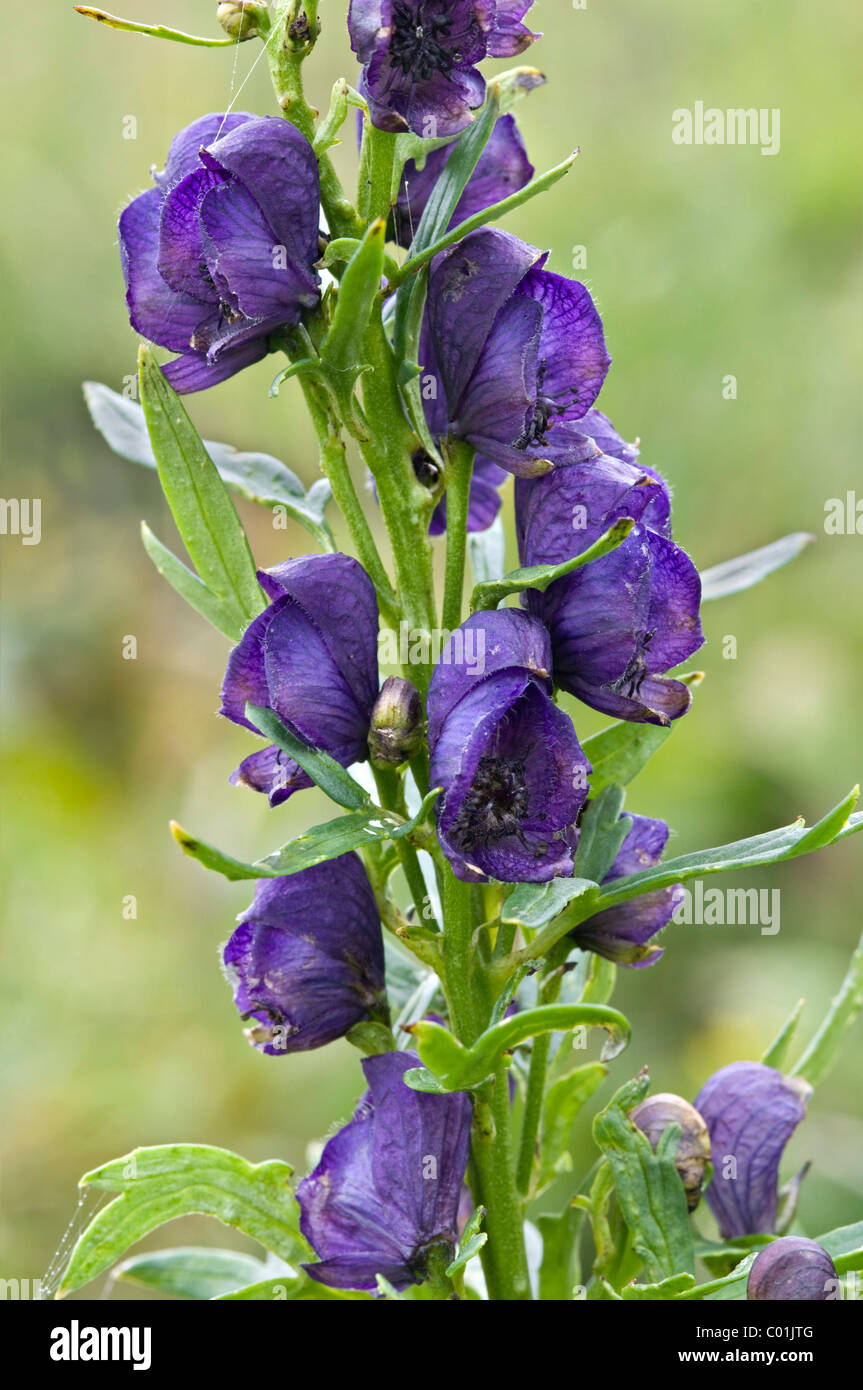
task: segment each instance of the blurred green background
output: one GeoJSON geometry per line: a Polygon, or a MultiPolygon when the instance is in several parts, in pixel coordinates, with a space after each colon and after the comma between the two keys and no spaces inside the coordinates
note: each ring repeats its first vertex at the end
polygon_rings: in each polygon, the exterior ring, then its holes
{"type": "MultiPolygon", "coordinates": [[[[41,1275],[74,1209],[80,1173],[137,1145],[192,1138],[305,1166],[307,1145],[347,1115],[361,1084],[358,1055],[346,1046],[274,1061],[246,1047],[216,953],[250,894],[180,855],[166,830],[170,817],[243,857],[266,852],[327,812],[314,792],[275,812],[226,780],[249,746],[246,734],[215,717],[227,646],[160,581],[138,542],[142,516],[170,544],[173,526],[150,473],[115,458],[89,426],[79,387],[84,377],[121,387],[135,367],[135,338],[125,321],[115,215],[162,161],[173,131],[239,92],[237,109],[273,110],[256,42],[234,51],[194,49],[110,31],[81,19],[66,5],[8,7],[5,166],[13,191],[0,224],[6,326],[4,496],[43,498],[41,544],[2,538],[6,893],[0,1015],[3,1043],[2,1274],[41,1275]],[[137,637],[137,660],[121,658],[125,636],[137,637]],[[137,917],[123,918],[125,895],[137,898],[137,917]]],[[[615,364],[599,403],[675,486],[676,535],[703,567],[800,529],[818,537],[804,556],[756,590],[707,607],[697,705],[632,791],[630,808],[669,820],[677,853],[824,813],[863,772],[859,698],[863,678],[862,537],[824,535],[824,501],[863,486],[860,464],[859,60],[861,10],[853,0],[592,1],[544,0],[530,16],[547,37],[528,55],[550,78],[519,110],[529,152],[540,169],[582,147],[569,179],[510,220],[510,229],[551,250],[550,268],[572,273],[573,248],[582,247],[615,364]],[[707,106],[781,108],[781,152],[672,144],[671,112],[699,100],[707,106]],[[737,400],[722,399],[723,377],[737,376],[737,400]],[[722,659],[725,636],[737,638],[737,659],[722,659]]],[[[635,1024],[635,1042],[613,1071],[618,1083],[649,1061],[655,1086],[691,1095],[720,1064],[758,1056],[802,994],[805,1034],[820,1018],[860,931],[861,842],[850,841],[819,856],[724,884],[781,889],[781,932],[763,937],[757,927],[669,927],[659,967],[623,974],[618,999],[635,1024]]],[[[863,1125],[858,1028],[794,1140],[786,1169],[812,1159],[800,1210],[811,1234],[863,1215],[863,1125]]],[[[293,384],[269,400],[270,362],[189,403],[202,434],[277,454],[309,482],[316,474],[315,448],[293,384]]],[[[338,0],[323,0],[324,33],[309,73],[310,98],[323,106],[336,76],[357,77],[338,0]]],[[[273,530],[269,512],[240,503],[257,558],[267,565],[308,548],[305,532],[273,530]]],[[[213,33],[215,5],[197,0],[128,0],[135,17],[213,33]]],[[[213,1223],[190,1221],[150,1243],[237,1243],[213,1223]]],[[[604,721],[581,709],[577,725],[586,735],[604,721]]],[[[337,155],[347,176],[355,159],[351,140],[337,155]]]]}

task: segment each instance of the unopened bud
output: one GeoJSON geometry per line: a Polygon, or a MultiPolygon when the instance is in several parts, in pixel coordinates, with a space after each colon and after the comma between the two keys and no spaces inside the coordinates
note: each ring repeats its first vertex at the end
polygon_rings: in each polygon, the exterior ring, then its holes
{"type": "Polygon", "coordinates": [[[268,14],[267,5],[256,0],[227,0],[217,6],[217,21],[230,37],[242,41],[258,37],[260,33],[260,23],[268,14]]]}
{"type": "Polygon", "coordinates": [[[747,1285],[747,1300],[752,1301],[828,1301],[837,1297],[838,1282],[836,1269],[827,1251],[815,1241],[800,1237],[783,1237],[772,1242],[759,1251],[750,1269],[747,1285]]]}
{"type": "Polygon", "coordinates": [[[708,1128],[700,1113],[687,1101],[672,1093],[660,1093],[648,1097],[630,1112],[630,1119],[646,1136],[655,1150],[663,1131],[671,1124],[680,1125],[681,1133],[675,1156],[675,1164],[685,1191],[689,1212],[694,1211],[700,1199],[705,1169],[711,1150],[708,1128]]]}
{"type": "Polygon", "coordinates": [[[410,681],[400,677],[389,677],[384,682],[373,709],[368,739],[370,759],[373,765],[382,768],[394,768],[409,760],[420,748],[423,736],[423,717],[422,704],[418,691],[410,681]]]}

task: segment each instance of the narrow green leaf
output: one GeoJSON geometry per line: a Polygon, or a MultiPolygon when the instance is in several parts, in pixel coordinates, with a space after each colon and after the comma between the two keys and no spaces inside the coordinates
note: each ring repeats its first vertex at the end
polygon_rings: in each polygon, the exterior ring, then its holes
{"type": "Polygon", "coordinates": [[[236,624],[236,612],[211,593],[203,581],[166,547],[158,539],[145,523],[141,522],[141,536],[144,547],[158,571],[182,598],[217,629],[235,643],[242,634],[243,627],[236,624]]]}
{"type": "Polygon", "coordinates": [[[540,928],[558,916],[568,903],[598,886],[595,882],[582,878],[562,878],[558,877],[541,884],[519,884],[504,902],[501,914],[502,922],[534,930],[540,928]]]}
{"type": "Polygon", "coordinates": [[[460,1238],[456,1254],[452,1262],[446,1267],[445,1274],[451,1278],[461,1271],[478,1252],[487,1241],[487,1234],[480,1229],[485,1214],[485,1208],[480,1206],[475,1208],[467,1222],[460,1238]]]}
{"type": "Polygon", "coordinates": [[[793,1069],[791,1074],[802,1078],[814,1087],[823,1079],[836,1057],[849,1027],[853,1024],[863,1007],[863,937],[860,938],[839,991],[833,999],[823,1022],[807,1048],[793,1069]]]}
{"type": "Polygon", "coordinates": [[[352,1301],[367,1300],[370,1296],[359,1292],[332,1289],[302,1274],[292,1276],[275,1276],[216,1296],[216,1301],[352,1301]]]}
{"type": "Polygon", "coordinates": [[[370,797],[342,766],[326,752],[311,747],[289,731],[272,710],[249,703],[245,708],[246,718],[265,736],[270,739],[290,758],[297,763],[326,794],[339,805],[352,810],[367,809],[371,806],[370,797]]]}
{"type": "Polygon", "coordinates": [[[179,1247],[132,1256],[114,1270],[115,1278],[179,1297],[196,1300],[209,1300],[256,1282],[262,1278],[267,1268],[263,1261],[240,1252],[206,1247],[179,1247]]]}
{"type": "Polygon", "coordinates": [[[236,611],[238,624],[244,627],[266,606],[245,533],[223,483],[181,401],[164,376],[150,349],[143,344],[139,353],[139,380],[143,408],[163,490],[184,543],[204,583],[217,597],[236,611]]]}
{"type": "Polygon", "coordinates": [[[761,1058],[762,1064],[781,1071],[785,1064],[789,1047],[794,1037],[805,1002],[802,997],[798,1002],[777,1036],[765,1051],[761,1058]]]}
{"type": "Polygon", "coordinates": [[[151,25],[123,19],[91,6],[75,5],[75,10],[85,17],[89,17],[113,29],[135,33],[194,46],[211,47],[236,47],[238,40],[230,37],[214,38],[195,36],[160,25],[151,25]]]}
{"type": "Polygon", "coordinates": [[[657,1283],[629,1284],[624,1286],[620,1295],[622,1301],[667,1301],[694,1287],[694,1275],[686,1272],[668,1277],[657,1283]]]}
{"type": "Polygon", "coordinates": [[[433,1088],[418,1068],[407,1072],[404,1079],[416,1089],[468,1090],[481,1084],[493,1070],[498,1058],[529,1038],[546,1032],[570,1030],[577,1027],[603,1027],[608,1033],[608,1039],[603,1049],[602,1060],[610,1060],[626,1048],[630,1038],[630,1025],[622,1014],[606,1006],[549,1004],[523,1011],[488,1028],[471,1048],[467,1048],[443,1027],[424,1019],[408,1028],[416,1042],[419,1056],[438,1084],[433,1088]]]}
{"type": "Polygon", "coordinates": [[[543,1241],[542,1261],[539,1273],[539,1296],[541,1301],[571,1301],[580,1275],[578,1256],[578,1237],[585,1211],[574,1206],[569,1206],[560,1214],[542,1214],[535,1219],[543,1241]]]}
{"type": "MultiPolygon", "coordinates": [[[[834,811],[808,831],[801,822],[726,845],[699,851],[666,861],[654,867],[600,886],[595,906],[591,904],[592,912],[618,905],[635,897],[715,872],[763,866],[791,859],[811,850],[822,848],[863,829],[863,814],[845,814],[845,807],[853,803],[850,797],[841,803],[842,813],[841,824],[834,811]]],[[[579,905],[577,901],[563,914],[575,916],[579,905]]]]}
{"type": "Polygon", "coordinates": [[[537,565],[518,569],[509,573],[497,582],[478,584],[474,589],[471,600],[471,611],[494,609],[506,596],[531,588],[544,592],[556,580],[593,561],[601,558],[617,548],[629,535],[635,523],[631,518],[620,518],[592,545],[579,555],[556,565],[537,565]]]}
{"type": "Polygon", "coordinates": [[[591,796],[596,796],[606,787],[613,784],[625,786],[631,782],[670,735],[671,727],[620,721],[584,741],[583,750],[593,767],[589,780],[591,796]]]}
{"type": "Polygon", "coordinates": [[[548,1087],[543,1107],[540,1148],[540,1165],[539,1186],[544,1188],[564,1167],[571,1168],[569,1157],[569,1140],[573,1124],[582,1107],[607,1077],[607,1068],[600,1063],[588,1063],[559,1078],[548,1087]]]}
{"type": "Polygon", "coordinates": [[[654,1153],[648,1138],[629,1120],[629,1112],[646,1095],[650,1080],[644,1073],[620,1088],[606,1108],[594,1120],[593,1133],[611,1168],[618,1202],[631,1235],[634,1250],[644,1260],[649,1279],[657,1281],[685,1273],[694,1274],[694,1251],[685,1193],[674,1160],[681,1128],[673,1124],[666,1129],[654,1153]]]}
{"type": "Polygon", "coordinates": [[[417,828],[429,814],[440,789],[434,789],[424,800],[417,814],[407,822],[395,813],[373,805],[314,827],[262,859],[249,863],[234,858],[190,834],[175,822],[171,822],[172,834],[182,850],[210,870],[220,873],[231,881],[251,880],[291,875],[370,844],[403,838],[417,828]]]}
{"type": "Polygon", "coordinates": [[[60,1288],[61,1296],[93,1280],[145,1234],[175,1217],[195,1213],[212,1215],[227,1225],[238,1228],[284,1259],[306,1258],[306,1246],[299,1232],[299,1210],[289,1184],[291,1168],[277,1159],[253,1166],[235,1153],[205,1145],[179,1144],[138,1149],[85,1175],[80,1184],[120,1194],[98,1211],[73,1248],[60,1288]]]}
{"type": "Polygon", "coordinates": [[[384,247],[386,238],[386,224],[384,219],[378,219],[370,225],[361,242],[350,258],[340,282],[333,319],[320,348],[321,359],[333,372],[350,374],[351,389],[358,373],[365,368],[357,361],[357,349],[368,325],[373,304],[380,291],[383,272],[384,247]]]}
{"type": "Polygon", "coordinates": [[[725,597],[749,588],[758,583],[771,573],[794,559],[816,539],[812,534],[796,531],[771,544],[710,568],[701,573],[702,602],[725,597]]]}
{"type": "Polygon", "coordinates": [[[583,814],[574,871],[581,878],[600,884],[611,868],[623,842],[632,828],[631,817],[621,817],[625,795],[622,786],[613,784],[607,786],[595,797],[590,798],[583,814]]]}
{"type": "MultiPolygon", "coordinates": [[[[224,443],[204,439],[203,446],[226,485],[249,500],[269,508],[282,507],[287,515],[308,531],[325,551],[335,551],[335,541],[323,513],[332,496],[329,481],[319,478],[306,492],[299,478],[282,462],[270,455],[253,452],[241,452],[224,443]]],[[[85,381],[83,388],[86,403],[94,425],[114,452],[127,460],[155,470],[157,466],[142,407],[101,383],[85,381]]]]}

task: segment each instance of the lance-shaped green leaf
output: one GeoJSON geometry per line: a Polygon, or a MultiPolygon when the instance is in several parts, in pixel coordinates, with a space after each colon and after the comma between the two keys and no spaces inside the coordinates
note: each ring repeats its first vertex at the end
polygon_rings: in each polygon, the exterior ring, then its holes
{"type": "Polygon", "coordinates": [[[654,1151],[648,1138],[630,1121],[629,1112],[645,1097],[650,1080],[644,1073],[620,1088],[606,1108],[594,1120],[593,1133],[611,1168],[619,1206],[630,1232],[634,1250],[644,1261],[649,1278],[656,1282],[684,1273],[694,1274],[694,1249],[684,1189],[674,1161],[680,1134],[679,1125],[668,1125],[654,1151]]]}
{"type": "Polygon", "coordinates": [[[625,1285],[618,1296],[622,1301],[666,1301],[676,1298],[682,1293],[692,1289],[695,1282],[693,1274],[686,1272],[668,1277],[657,1283],[633,1284],[625,1285]]]}
{"type": "MultiPolygon", "coordinates": [[[[765,866],[791,859],[827,846],[863,829],[863,813],[851,814],[859,795],[859,788],[855,787],[849,796],[813,827],[807,829],[801,820],[792,825],[716,848],[706,849],[663,862],[652,868],[601,885],[594,902],[589,903],[590,914],[619,904],[635,897],[715,872],[765,866]]],[[[580,904],[578,900],[565,910],[556,926],[568,929],[585,919],[579,913],[580,904]]]]}
{"type": "MultiPolygon", "coordinates": [[[[306,492],[299,478],[283,463],[274,457],[263,453],[238,451],[228,444],[203,439],[203,446],[225,484],[247,499],[270,508],[281,507],[285,513],[308,531],[325,551],[332,552],[337,547],[323,513],[332,495],[329,482],[320,478],[306,492]]],[[[142,407],[101,383],[87,381],[83,385],[85,400],[94,425],[114,452],[128,460],[155,470],[157,466],[142,407]]]]}
{"type": "Polygon", "coordinates": [[[365,368],[357,359],[357,349],[370,319],[373,303],[380,292],[383,273],[386,224],[384,219],[379,219],[371,224],[350,259],[341,279],[333,319],[320,348],[320,359],[333,373],[344,376],[351,389],[357,377],[365,368]]]}
{"type": "Polygon", "coordinates": [[[340,131],[348,116],[351,107],[362,110],[367,109],[366,103],[356,90],[347,83],[344,78],[338,78],[332,89],[330,104],[326,115],[319,125],[314,135],[313,146],[316,155],[320,156],[340,142],[340,131]]]}
{"type": "Polygon", "coordinates": [[[408,1030],[414,1037],[419,1055],[427,1070],[414,1069],[405,1073],[405,1081],[414,1088],[448,1092],[476,1088],[489,1076],[501,1056],[529,1038],[548,1032],[569,1031],[577,1027],[601,1027],[607,1031],[608,1037],[602,1052],[602,1060],[611,1060],[628,1046],[631,1031],[628,1021],[620,1012],[604,1006],[548,1004],[524,1011],[494,1024],[468,1049],[443,1027],[426,1019],[412,1025],[408,1030]]]}
{"type": "Polygon", "coordinates": [[[368,809],[372,804],[369,795],[332,756],[321,750],[313,748],[289,731],[273,710],[248,703],[245,708],[246,718],[266,737],[270,739],[291,759],[296,762],[327,795],[338,804],[351,810],[368,809]]]}
{"type": "Polygon", "coordinates": [[[421,250],[412,252],[411,256],[402,264],[396,278],[397,284],[418,271],[438,254],[483,226],[496,221],[538,195],[548,190],[567,174],[572,167],[580,152],[576,149],[561,163],[530,181],[525,187],[464,220],[455,227],[421,250]]]}
{"type": "Polygon", "coordinates": [[[113,29],[141,34],[159,39],[182,43],[187,45],[207,47],[236,47],[238,40],[230,37],[211,38],[192,35],[160,25],[152,25],[123,19],[91,6],[75,5],[75,10],[85,17],[89,17],[113,29]]]}
{"type": "Polygon", "coordinates": [[[216,1301],[266,1301],[271,1302],[294,1301],[352,1301],[367,1300],[370,1296],[362,1293],[329,1288],[302,1274],[291,1276],[276,1276],[216,1296],[216,1301]]]}
{"type": "Polygon", "coordinates": [[[541,1301],[571,1301],[574,1297],[580,1274],[578,1255],[578,1236],[584,1217],[584,1211],[574,1206],[568,1206],[561,1215],[545,1213],[535,1219],[543,1241],[542,1261],[539,1272],[539,1297],[541,1301]]]}
{"type": "Polygon", "coordinates": [[[207,1247],[178,1247],[132,1256],[114,1269],[114,1278],[179,1297],[196,1300],[209,1300],[260,1281],[268,1271],[265,1261],[241,1252],[207,1247]]]}
{"type": "Polygon", "coordinates": [[[771,573],[794,559],[816,539],[812,534],[796,531],[771,544],[705,570],[701,575],[702,590],[701,595],[703,601],[718,599],[752,587],[771,573]]]}
{"type": "Polygon", "coordinates": [[[544,592],[552,583],[579,568],[606,555],[615,549],[627,538],[634,526],[632,518],[620,518],[592,545],[581,554],[556,565],[538,565],[520,568],[507,574],[500,581],[478,584],[474,589],[471,600],[471,611],[494,609],[507,596],[531,588],[544,592]]]}
{"type": "Polygon", "coordinates": [[[863,1008],[863,937],[860,938],[839,991],[833,999],[823,1022],[791,1074],[802,1078],[814,1087],[826,1074],[836,1057],[849,1027],[853,1024],[863,1008]]]}
{"type": "Polygon", "coordinates": [[[801,998],[776,1037],[763,1054],[761,1058],[762,1064],[782,1071],[786,1063],[788,1051],[795,1035],[798,1023],[804,1006],[805,1000],[801,998]]]}
{"type": "Polygon", "coordinates": [[[589,783],[591,796],[597,796],[605,787],[615,784],[626,786],[634,779],[671,733],[671,727],[622,721],[611,725],[584,741],[583,750],[592,767],[589,783]]]}
{"type": "Polygon", "coordinates": [[[163,489],[181,537],[204,583],[236,616],[238,636],[265,605],[249,546],[238,516],[223,483],[181,401],[164,376],[151,350],[143,344],[139,353],[139,381],[144,414],[163,489]]]}
{"type": "Polygon", "coordinates": [[[469,1261],[477,1255],[488,1238],[487,1234],[480,1230],[485,1213],[485,1209],[481,1206],[474,1209],[463,1230],[454,1259],[447,1267],[445,1271],[446,1275],[451,1278],[462,1271],[469,1261]]]}
{"type": "Polygon", "coordinates": [[[631,818],[621,818],[625,795],[622,786],[612,784],[604,788],[597,797],[591,797],[583,813],[574,870],[579,876],[592,882],[601,883],[611,868],[622,844],[632,827],[631,818]]]}
{"type": "Polygon", "coordinates": [[[558,916],[563,909],[574,899],[592,890],[599,890],[595,882],[582,878],[566,878],[557,877],[541,884],[519,884],[504,902],[501,913],[501,919],[504,924],[513,925],[532,930],[540,929],[558,916]]]}
{"type": "Polygon", "coordinates": [[[441,789],[434,789],[424,800],[415,816],[407,820],[395,813],[373,805],[314,827],[273,853],[253,862],[245,862],[223,853],[213,846],[191,835],[175,822],[171,822],[172,834],[182,850],[207,868],[235,881],[287,876],[371,844],[403,838],[419,827],[427,817],[441,789]]]}
{"type": "Polygon", "coordinates": [[[581,1109],[607,1077],[607,1068],[601,1063],[588,1063],[555,1080],[548,1088],[544,1100],[541,1127],[539,1188],[545,1187],[560,1171],[570,1170],[569,1140],[574,1122],[581,1109]]]}
{"type": "Polygon", "coordinates": [[[93,1280],[138,1240],[168,1220],[194,1213],[209,1215],[244,1232],[284,1259],[306,1258],[307,1247],[299,1232],[299,1208],[290,1186],[291,1167],[278,1159],[255,1165],[229,1151],[205,1145],[179,1144],[138,1149],[85,1175],[80,1185],[120,1194],[100,1209],[75,1244],[60,1286],[60,1295],[70,1292],[93,1280]]]}
{"type": "Polygon", "coordinates": [[[191,570],[155,536],[146,523],[141,522],[141,536],[144,547],[158,571],[182,598],[217,629],[233,641],[237,639],[236,612],[213,594],[198,576],[191,570]]]}

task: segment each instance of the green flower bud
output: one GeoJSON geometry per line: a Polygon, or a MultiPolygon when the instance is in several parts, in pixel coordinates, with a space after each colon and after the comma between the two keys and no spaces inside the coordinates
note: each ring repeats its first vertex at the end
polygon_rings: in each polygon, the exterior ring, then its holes
{"type": "Polygon", "coordinates": [[[711,1153],[710,1137],[707,1126],[701,1115],[689,1102],[672,1093],[661,1093],[648,1097],[630,1112],[629,1118],[646,1136],[654,1149],[666,1127],[673,1123],[680,1126],[681,1134],[675,1157],[675,1165],[682,1181],[689,1211],[694,1211],[700,1199],[705,1169],[711,1153]]]}
{"type": "Polygon", "coordinates": [[[420,748],[423,736],[423,718],[422,703],[418,692],[411,682],[400,677],[389,677],[383,684],[373,709],[368,739],[370,760],[378,769],[394,768],[409,760],[420,748]]]}
{"type": "Polygon", "coordinates": [[[268,16],[267,5],[256,0],[227,0],[217,6],[217,21],[229,36],[241,41],[258,37],[261,31],[259,27],[261,21],[268,16]]]}

